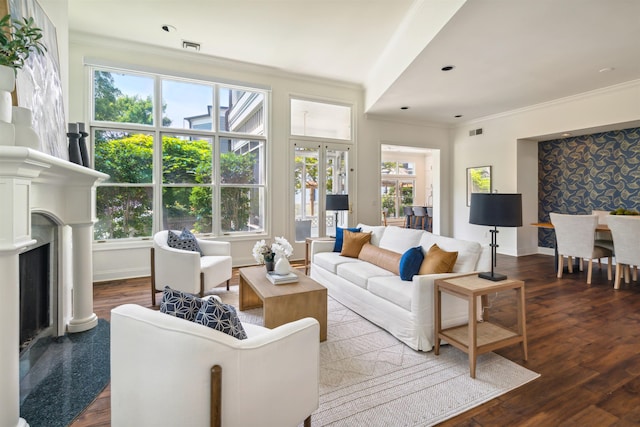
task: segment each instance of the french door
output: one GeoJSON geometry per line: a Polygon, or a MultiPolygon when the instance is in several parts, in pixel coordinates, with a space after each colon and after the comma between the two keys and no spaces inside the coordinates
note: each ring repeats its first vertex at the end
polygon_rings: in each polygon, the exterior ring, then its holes
{"type": "Polygon", "coordinates": [[[294,146],[294,156],[295,160],[294,173],[294,210],[296,226],[296,241],[303,241],[307,237],[316,237],[330,235],[335,235],[336,226],[345,227],[348,223],[350,211],[325,211],[325,199],[327,194],[349,194],[348,160],[349,148],[341,144],[323,144],[300,141],[295,141],[294,146]]]}

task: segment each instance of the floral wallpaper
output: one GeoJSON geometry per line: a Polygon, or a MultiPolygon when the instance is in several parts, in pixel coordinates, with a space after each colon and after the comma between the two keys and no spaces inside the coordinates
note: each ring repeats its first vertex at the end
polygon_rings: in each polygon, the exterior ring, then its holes
{"type": "MultiPolygon", "coordinates": [[[[613,210],[619,208],[640,210],[640,128],[631,128],[623,130],[607,132],[555,140],[540,142],[538,148],[538,217],[541,222],[549,222],[549,212],[573,214],[590,214],[592,210],[613,210]]],[[[553,231],[539,229],[538,244],[542,247],[554,247],[553,231]]]]}

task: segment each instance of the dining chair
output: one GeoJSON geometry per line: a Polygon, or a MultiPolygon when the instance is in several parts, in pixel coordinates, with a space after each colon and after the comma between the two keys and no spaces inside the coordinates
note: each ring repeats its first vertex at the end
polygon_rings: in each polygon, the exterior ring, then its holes
{"type": "Polygon", "coordinates": [[[616,269],[614,285],[614,289],[619,289],[623,271],[625,276],[625,283],[629,283],[629,273],[630,267],[634,267],[633,274],[633,280],[637,280],[637,266],[640,265],[640,218],[634,216],[612,215],[608,220],[608,225],[611,231],[615,248],[616,269]]]}
{"type": "Polygon", "coordinates": [[[550,213],[550,218],[555,230],[558,256],[558,268],[557,277],[562,279],[564,256],[568,257],[568,272],[573,273],[573,258],[578,258],[580,261],[580,269],[582,272],[584,260],[588,260],[587,284],[591,285],[593,259],[608,258],[608,280],[612,280],[612,250],[595,244],[595,232],[598,221],[597,215],[573,215],[554,213],[550,213]]]}
{"type": "MultiPolygon", "coordinates": [[[[612,235],[610,231],[596,231],[596,245],[611,249],[614,252],[614,247],[612,235]]],[[[611,215],[609,210],[592,210],[592,214],[597,216],[598,220],[598,224],[608,225],[608,219],[611,215]]]]}
{"type": "Polygon", "coordinates": [[[414,220],[413,210],[411,206],[404,206],[403,209],[404,214],[406,219],[405,222],[405,228],[413,228],[413,218],[414,220]]]}
{"type": "Polygon", "coordinates": [[[415,218],[414,221],[414,228],[419,228],[423,230],[424,230],[427,223],[426,218],[427,220],[427,217],[426,208],[421,206],[415,206],[411,209],[413,209],[413,213],[415,218]],[[419,222],[420,226],[417,226],[419,222]]]}

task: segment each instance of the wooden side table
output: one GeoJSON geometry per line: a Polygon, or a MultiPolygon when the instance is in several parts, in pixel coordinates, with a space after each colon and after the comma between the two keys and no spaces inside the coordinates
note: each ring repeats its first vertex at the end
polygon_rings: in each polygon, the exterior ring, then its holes
{"type": "Polygon", "coordinates": [[[331,241],[336,239],[332,237],[306,237],[305,240],[305,259],[304,261],[305,275],[309,275],[310,261],[311,263],[310,251],[311,243],[314,241],[331,241]]]}
{"type": "Polygon", "coordinates": [[[518,343],[522,344],[523,356],[524,361],[528,358],[527,350],[524,281],[507,279],[502,281],[494,282],[480,278],[475,274],[444,279],[437,279],[434,284],[435,299],[434,303],[435,327],[435,345],[434,354],[439,355],[440,342],[442,338],[455,347],[467,353],[469,357],[470,377],[475,378],[477,356],[497,349],[518,343]],[[514,331],[490,322],[487,313],[487,294],[515,289],[517,305],[517,330],[514,331]],[[464,325],[442,329],[441,318],[441,296],[443,292],[468,300],[469,310],[469,323],[464,325]],[[477,300],[480,296],[484,307],[482,323],[477,321],[477,300]]]}

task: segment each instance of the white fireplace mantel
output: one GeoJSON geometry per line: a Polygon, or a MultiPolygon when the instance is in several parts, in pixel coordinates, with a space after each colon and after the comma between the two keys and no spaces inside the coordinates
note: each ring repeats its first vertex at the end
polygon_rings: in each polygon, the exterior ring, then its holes
{"type": "Polygon", "coordinates": [[[0,314],[0,377],[0,408],[0,426],[27,426],[26,421],[19,417],[19,253],[36,242],[31,238],[31,213],[43,213],[61,226],[69,226],[71,236],[69,248],[60,248],[65,256],[60,256],[59,279],[72,297],[68,298],[62,297],[59,307],[62,332],[81,332],[97,326],[97,317],[93,312],[92,257],[92,228],[95,221],[95,198],[96,184],[107,179],[109,175],[28,148],[15,146],[0,146],[0,233],[0,271],[3,279],[0,284],[4,304],[0,314]]]}

